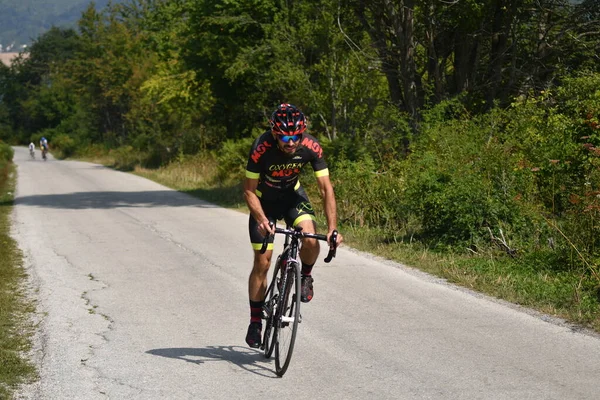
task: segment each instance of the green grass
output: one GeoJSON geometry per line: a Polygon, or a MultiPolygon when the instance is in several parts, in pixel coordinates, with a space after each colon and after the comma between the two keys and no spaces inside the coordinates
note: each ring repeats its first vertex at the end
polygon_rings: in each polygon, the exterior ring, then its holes
{"type": "Polygon", "coordinates": [[[36,374],[35,368],[24,356],[25,352],[30,349],[31,343],[30,339],[33,328],[27,319],[28,313],[33,312],[34,308],[33,304],[27,300],[23,290],[26,274],[22,266],[23,259],[16,243],[10,235],[10,220],[15,182],[15,170],[14,165],[0,162],[0,395],[1,399],[10,398],[15,388],[20,384],[35,378],[36,374]]]}
{"type": "Polygon", "coordinates": [[[245,205],[242,196],[241,178],[237,179],[227,178],[218,178],[219,171],[215,160],[206,158],[194,157],[182,162],[175,162],[158,169],[149,169],[137,167],[133,170],[133,173],[194,196],[225,207],[245,210],[245,205]]]}
{"type": "MultiPolygon", "coordinates": [[[[409,243],[402,232],[390,239],[390,233],[383,230],[349,225],[339,226],[348,246],[399,262],[446,279],[452,283],[548,314],[600,332],[600,312],[599,289],[589,277],[575,271],[554,271],[545,266],[558,264],[547,259],[548,255],[541,253],[513,259],[500,251],[492,249],[482,250],[477,254],[467,251],[461,252],[442,252],[430,249],[417,242],[409,243]]],[[[157,169],[144,169],[136,167],[133,172],[167,186],[223,206],[247,212],[242,196],[241,177],[222,178],[216,161],[206,157],[194,157],[157,169]]],[[[306,182],[305,188],[313,201],[320,226],[325,226],[324,219],[320,212],[321,206],[315,185],[306,182]]],[[[104,165],[110,165],[112,160],[104,160],[104,165]]],[[[94,161],[103,163],[101,158],[94,161]]]]}

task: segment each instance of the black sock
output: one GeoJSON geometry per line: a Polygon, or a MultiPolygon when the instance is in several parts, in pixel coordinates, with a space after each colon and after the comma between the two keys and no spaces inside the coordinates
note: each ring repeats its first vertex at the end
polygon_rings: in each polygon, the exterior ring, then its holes
{"type": "Polygon", "coordinates": [[[262,310],[264,305],[264,301],[258,301],[258,302],[250,300],[250,322],[257,322],[262,324],[262,310]]]}
{"type": "Polygon", "coordinates": [[[311,276],[312,269],[314,265],[314,263],[312,264],[307,264],[303,262],[302,261],[302,266],[301,275],[304,276],[311,276]]]}

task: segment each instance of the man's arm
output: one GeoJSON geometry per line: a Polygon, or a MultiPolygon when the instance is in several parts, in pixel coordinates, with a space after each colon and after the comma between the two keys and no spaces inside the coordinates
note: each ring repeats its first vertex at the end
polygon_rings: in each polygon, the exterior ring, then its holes
{"type": "Polygon", "coordinates": [[[244,197],[252,217],[257,221],[259,233],[264,236],[269,232],[270,234],[274,234],[273,228],[269,225],[269,221],[263,210],[256,192],[258,185],[258,179],[245,178],[244,183],[244,197]]]}
{"type": "MultiPolygon", "coordinates": [[[[328,239],[333,231],[337,229],[337,216],[335,195],[333,187],[330,180],[329,175],[324,175],[316,178],[320,193],[323,200],[323,204],[328,226],[328,231],[327,235],[328,239]]],[[[337,245],[342,243],[343,239],[342,235],[338,233],[337,245]]]]}

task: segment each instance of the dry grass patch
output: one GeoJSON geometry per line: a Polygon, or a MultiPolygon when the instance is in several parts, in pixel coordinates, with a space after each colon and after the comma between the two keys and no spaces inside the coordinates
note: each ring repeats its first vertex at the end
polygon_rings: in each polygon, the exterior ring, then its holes
{"type": "Polygon", "coordinates": [[[10,398],[16,387],[20,384],[35,378],[35,368],[24,356],[25,352],[30,349],[31,343],[30,338],[33,329],[27,318],[29,313],[34,311],[34,306],[27,300],[23,289],[26,278],[26,274],[22,265],[23,261],[21,253],[15,241],[10,235],[10,215],[12,210],[16,171],[13,165],[0,162],[0,399],[10,398]]]}

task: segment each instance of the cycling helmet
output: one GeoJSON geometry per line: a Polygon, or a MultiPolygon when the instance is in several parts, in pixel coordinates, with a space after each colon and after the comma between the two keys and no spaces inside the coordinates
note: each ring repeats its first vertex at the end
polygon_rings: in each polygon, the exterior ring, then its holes
{"type": "Polygon", "coordinates": [[[306,120],[304,115],[298,108],[293,105],[285,103],[281,103],[273,113],[270,119],[271,130],[274,134],[287,136],[290,135],[301,135],[306,129],[306,120]]]}

